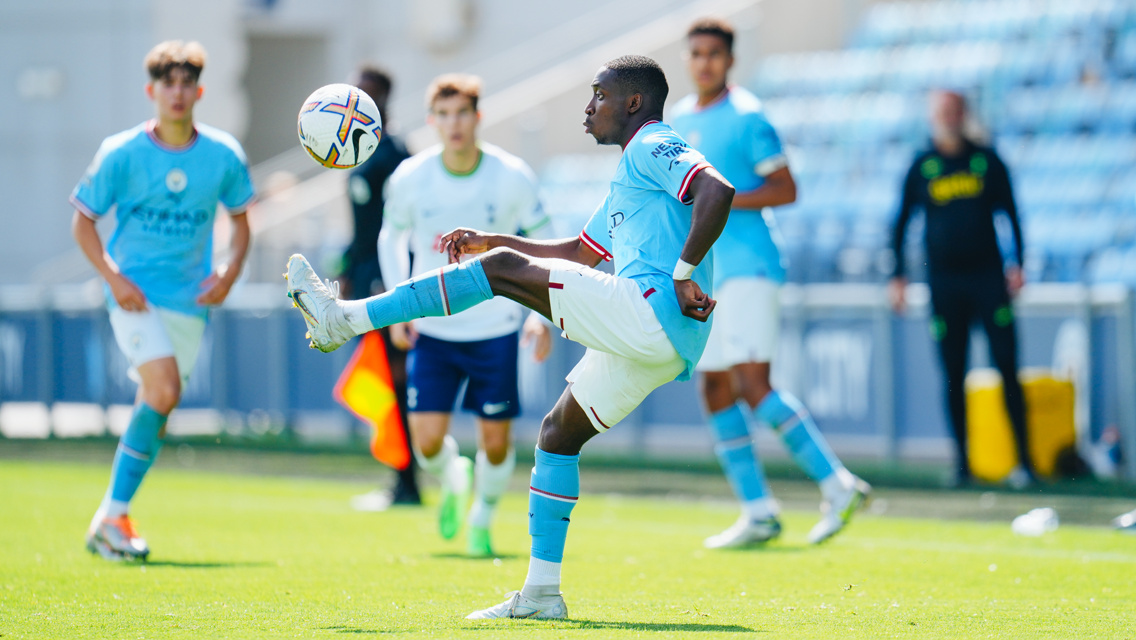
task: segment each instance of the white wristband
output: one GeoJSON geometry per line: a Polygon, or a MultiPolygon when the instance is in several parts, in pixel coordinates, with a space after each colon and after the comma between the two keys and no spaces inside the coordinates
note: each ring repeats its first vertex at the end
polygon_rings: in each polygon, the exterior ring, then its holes
{"type": "Polygon", "coordinates": [[[677,263],[674,270],[673,275],[673,280],[689,280],[694,272],[696,265],[692,265],[684,261],[680,258],[677,263]]]}

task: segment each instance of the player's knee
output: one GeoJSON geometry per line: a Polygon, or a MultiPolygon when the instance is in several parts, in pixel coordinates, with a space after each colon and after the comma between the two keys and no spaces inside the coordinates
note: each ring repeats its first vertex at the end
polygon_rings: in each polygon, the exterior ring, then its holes
{"type": "Polygon", "coordinates": [[[180,400],[181,387],[180,380],[173,378],[152,381],[147,386],[144,393],[144,397],[153,410],[161,414],[169,414],[177,405],[180,400]]]}
{"type": "Polygon", "coordinates": [[[489,463],[495,466],[502,464],[507,457],[509,448],[507,438],[501,438],[497,439],[485,439],[483,442],[483,448],[489,463]]]}
{"type": "Polygon", "coordinates": [[[480,259],[488,277],[506,278],[525,268],[529,262],[526,256],[510,248],[500,247],[489,251],[480,259]]]}
{"type": "Polygon", "coordinates": [[[442,448],[444,441],[445,433],[432,430],[414,429],[413,434],[414,446],[423,457],[430,458],[436,456],[442,448]]]}

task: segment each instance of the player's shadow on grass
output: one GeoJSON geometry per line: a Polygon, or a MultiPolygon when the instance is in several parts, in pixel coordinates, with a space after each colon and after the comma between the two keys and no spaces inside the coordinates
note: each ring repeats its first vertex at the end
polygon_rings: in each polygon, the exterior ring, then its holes
{"type": "Polygon", "coordinates": [[[521,556],[517,554],[496,554],[492,556],[479,557],[475,557],[456,552],[436,552],[430,554],[432,558],[439,559],[456,559],[476,561],[491,561],[496,559],[505,560],[511,560],[520,558],[521,556]]]}
{"type": "Polygon", "coordinates": [[[798,553],[803,552],[810,548],[808,545],[787,545],[783,544],[767,545],[756,544],[749,546],[733,548],[727,548],[715,549],[713,553],[733,553],[737,554],[760,553],[798,553]]]}
{"type": "Polygon", "coordinates": [[[593,621],[575,619],[570,619],[565,622],[575,623],[575,628],[582,629],[613,629],[650,632],[703,632],[726,633],[758,633],[758,630],[739,625],[729,624],[695,623],[660,623],[593,621]]]}
{"type": "Polygon", "coordinates": [[[196,569],[246,568],[251,568],[273,566],[274,563],[264,562],[202,562],[167,560],[159,560],[157,561],[147,561],[143,563],[137,563],[138,566],[155,567],[166,567],[196,569]]]}
{"type": "MultiPolygon", "coordinates": [[[[647,632],[679,632],[746,633],[764,633],[766,632],[734,624],[694,623],[663,623],[598,621],[569,618],[555,621],[535,621],[539,623],[549,622],[558,623],[554,628],[559,629],[600,630],[621,630],[647,632]]],[[[496,625],[464,626],[468,630],[498,630],[502,627],[496,625]]]]}

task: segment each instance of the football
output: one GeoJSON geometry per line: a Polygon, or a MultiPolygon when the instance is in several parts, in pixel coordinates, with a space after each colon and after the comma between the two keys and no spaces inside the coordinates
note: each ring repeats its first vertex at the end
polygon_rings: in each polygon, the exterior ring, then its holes
{"type": "Polygon", "coordinates": [[[346,84],[331,84],[316,90],[304,101],[298,116],[298,135],[302,146],[315,161],[328,168],[341,169],[350,169],[366,161],[376,149],[380,141],[382,126],[379,110],[373,100],[359,88],[346,84]]]}

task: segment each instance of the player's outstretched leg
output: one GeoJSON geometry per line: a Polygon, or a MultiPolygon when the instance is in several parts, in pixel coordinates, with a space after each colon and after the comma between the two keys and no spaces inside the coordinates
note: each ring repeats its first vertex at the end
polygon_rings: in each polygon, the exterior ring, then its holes
{"type": "Polygon", "coordinates": [[[441,448],[433,455],[428,457],[422,454],[417,445],[414,450],[419,466],[425,471],[439,480],[441,487],[441,497],[439,511],[439,532],[444,539],[451,539],[456,536],[463,523],[469,503],[473,480],[473,465],[469,458],[460,455],[458,446],[455,439],[447,434],[443,439],[441,448]]]}
{"type": "Polygon", "coordinates": [[[474,501],[468,517],[467,542],[467,553],[474,557],[489,557],[494,555],[490,535],[490,528],[498,500],[504,493],[515,467],[515,449],[509,446],[504,459],[498,464],[493,464],[484,449],[479,449],[476,455],[474,501]]]}
{"type": "Polygon", "coordinates": [[[129,425],[120,439],[112,467],[111,481],[103,502],[92,521],[86,537],[87,546],[90,551],[110,560],[145,559],[150,551],[146,541],[137,534],[133,521],[128,514],[130,502],[157,456],[162,444],[160,435],[167,418],[143,402],[139,402],[129,425]]]}
{"type": "Polygon", "coordinates": [[[303,255],[295,254],[289,259],[285,276],[288,281],[288,295],[300,310],[307,325],[312,347],[325,352],[333,351],[353,337],[375,329],[423,317],[452,315],[495,297],[479,259],[433,270],[401,284],[384,294],[363,300],[351,301],[338,301],[338,287],[325,286],[303,255]]]}
{"type": "Polygon", "coordinates": [[[848,471],[835,455],[817,428],[811,415],[798,399],[786,392],[773,389],[758,405],[755,412],[757,418],[776,429],[794,459],[810,478],[819,483],[822,494],[822,518],[808,534],[809,543],[818,544],[838,533],[850,520],[852,516],[866,501],[871,489],[868,484],[848,471]]]}
{"type": "Polygon", "coordinates": [[[716,442],[715,451],[735,495],[742,504],[743,511],[736,523],[722,533],[707,538],[703,544],[708,548],[731,548],[766,542],[780,535],[781,525],[777,517],[777,509],[765,477],[762,465],[756,454],[745,415],[739,405],[735,405],[711,415],[710,420],[712,433],[716,442]]]}

